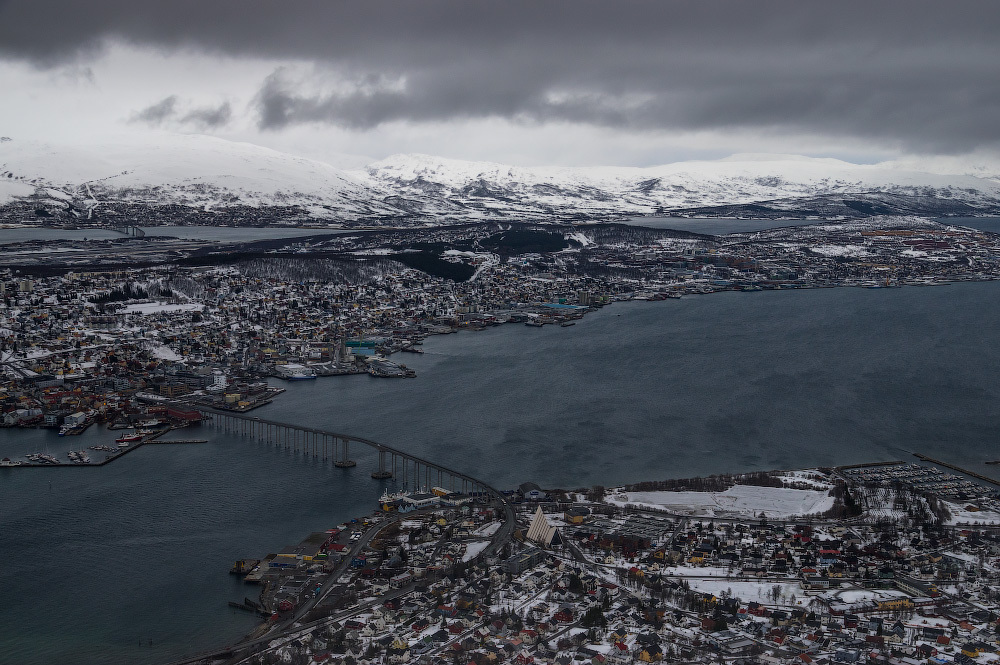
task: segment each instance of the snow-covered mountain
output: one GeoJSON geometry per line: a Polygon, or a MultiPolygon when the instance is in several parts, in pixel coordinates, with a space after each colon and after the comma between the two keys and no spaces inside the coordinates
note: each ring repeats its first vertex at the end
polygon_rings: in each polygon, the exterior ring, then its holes
{"type": "Polygon", "coordinates": [[[73,203],[78,212],[99,214],[102,204],[119,203],[146,205],[177,205],[206,210],[236,206],[265,207],[298,206],[311,216],[352,220],[393,213],[379,203],[380,196],[365,183],[330,165],[247,143],[233,142],[203,135],[164,135],[157,140],[116,142],[93,145],[57,146],[34,141],[4,140],[0,146],[0,204],[34,194],[37,200],[49,199],[73,203]]]}
{"type": "Polygon", "coordinates": [[[995,208],[1000,201],[1000,181],[957,174],[944,175],[878,165],[857,165],[835,159],[777,155],[738,155],[718,161],[692,161],[645,168],[611,167],[515,167],[492,163],[459,161],[422,155],[396,155],[368,166],[364,172],[380,188],[397,191],[397,196],[415,201],[425,200],[446,201],[455,210],[465,209],[486,216],[511,209],[534,214],[585,215],[643,214],[768,201],[863,194],[929,198],[979,208],[995,208]]]}
{"type": "Polygon", "coordinates": [[[812,215],[857,217],[872,214],[972,214],[1000,212],[1000,180],[957,172],[954,163],[937,173],[914,169],[914,162],[859,165],[837,160],[781,155],[738,155],[718,161],[694,161],[644,168],[616,167],[520,167],[484,162],[472,162],[414,154],[393,156],[353,171],[257,146],[205,136],[160,134],[147,139],[63,146],[0,138],[0,221],[17,221],[18,216],[52,216],[94,221],[155,223],[178,217],[205,224],[224,217],[227,223],[317,219],[352,224],[449,223],[487,219],[537,221],[589,218],[610,219],[626,215],[672,212],[750,216],[812,215]]]}

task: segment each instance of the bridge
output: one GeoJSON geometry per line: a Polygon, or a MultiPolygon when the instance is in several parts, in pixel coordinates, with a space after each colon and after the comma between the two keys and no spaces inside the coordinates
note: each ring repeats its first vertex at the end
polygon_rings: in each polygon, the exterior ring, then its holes
{"type": "Polygon", "coordinates": [[[128,225],[111,225],[103,227],[107,229],[107,230],[119,233],[136,238],[142,238],[146,235],[144,230],[138,226],[128,225]]]}
{"type": "Polygon", "coordinates": [[[356,467],[357,463],[350,455],[352,444],[368,447],[377,452],[377,466],[370,474],[375,479],[394,479],[401,482],[404,487],[429,488],[433,484],[452,491],[475,495],[486,495],[506,505],[508,500],[502,493],[486,483],[469,475],[394,447],[361,437],[256,417],[242,413],[198,405],[184,405],[198,411],[211,423],[224,431],[236,434],[324,460],[332,460],[335,466],[341,468],[356,467]]]}
{"type": "MultiPolygon", "coordinates": [[[[505,495],[488,484],[469,475],[393,447],[360,437],[250,416],[246,414],[208,407],[185,404],[184,408],[197,409],[210,424],[225,431],[268,443],[320,459],[333,460],[335,466],[348,469],[358,464],[350,458],[350,444],[369,447],[377,453],[378,467],[370,473],[374,479],[399,478],[405,484],[412,480],[417,488],[422,480],[429,484],[434,476],[442,487],[446,479],[453,489],[457,482],[463,491],[498,502],[504,511],[503,526],[494,533],[490,543],[473,561],[496,555],[511,536],[516,525],[516,514],[512,505],[505,495]]],[[[347,568],[348,559],[325,583],[322,592],[297,611],[293,618],[271,628],[262,635],[247,638],[234,645],[202,653],[175,661],[168,665],[190,665],[221,660],[237,662],[276,639],[302,635],[319,626],[354,615],[368,608],[373,603],[405,595],[411,588],[394,589],[372,603],[357,605],[303,624],[298,622],[325,597],[347,568]]],[[[375,532],[369,532],[364,539],[355,544],[351,551],[351,556],[365,547],[375,532]]]]}

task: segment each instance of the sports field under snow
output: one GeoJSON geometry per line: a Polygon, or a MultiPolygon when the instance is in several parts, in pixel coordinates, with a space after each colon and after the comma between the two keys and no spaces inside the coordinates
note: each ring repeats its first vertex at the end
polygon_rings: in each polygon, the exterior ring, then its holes
{"type": "Polygon", "coordinates": [[[737,485],[722,492],[679,492],[663,491],[641,492],[617,492],[606,500],[617,505],[631,504],[665,509],[672,512],[705,516],[765,516],[775,518],[821,513],[833,507],[835,501],[826,491],[737,485]]]}

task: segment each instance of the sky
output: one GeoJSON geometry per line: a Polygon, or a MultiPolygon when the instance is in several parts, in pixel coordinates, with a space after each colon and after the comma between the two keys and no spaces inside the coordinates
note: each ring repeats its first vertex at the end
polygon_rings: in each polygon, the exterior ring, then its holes
{"type": "Polygon", "coordinates": [[[447,0],[286,0],[278,3],[253,0],[0,0],[0,135],[64,141],[98,140],[105,135],[155,136],[160,132],[202,133],[250,142],[347,166],[405,151],[524,165],[651,165],[691,159],[715,159],[735,153],[786,153],[841,158],[856,162],[933,160],[954,164],[997,162],[1000,149],[1000,3],[985,1],[733,1],[447,0]]]}

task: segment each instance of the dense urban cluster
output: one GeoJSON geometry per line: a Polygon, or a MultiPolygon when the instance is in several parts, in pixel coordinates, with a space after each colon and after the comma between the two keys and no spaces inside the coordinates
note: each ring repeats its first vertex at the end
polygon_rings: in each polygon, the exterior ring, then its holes
{"type": "MultiPolygon", "coordinates": [[[[252,663],[606,663],[723,661],[733,663],[983,663],[998,659],[1000,512],[995,486],[965,472],[902,463],[570,492],[526,486],[505,495],[425,489],[385,495],[374,515],[321,532],[277,553],[237,562],[233,570],[262,585],[258,596],[234,605],[267,617],[259,630],[225,658],[252,663]]],[[[10,266],[0,273],[0,420],[5,427],[84,427],[93,421],[133,427],[153,417],[185,419],[184,402],[224,413],[248,411],[280,394],[265,379],[301,380],[364,372],[376,377],[413,377],[393,352],[418,352],[426,336],[507,324],[571,326],[588,312],[618,300],[661,300],[715,292],[841,286],[889,287],[996,278],[999,237],[992,234],[913,219],[877,219],[716,237],[619,225],[523,226],[487,224],[280,241],[254,248],[190,242],[204,263],[169,262],[138,268],[85,268],[46,252],[40,272],[10,266]]]]}
{"type": "Polygon", "coordinates": [[[797,227],[717,237],[620,225],[595,225],[564,228],[489,224],[272,241],[267,252],[250,252],[191,241],[210,265],[156,265],[145,268],[74,270],[34,273],[11,267],[0,273],[0,350],[4,425],[58,426],[66,415],[83,412],[99,419],[133,404],[140,394],[195,400],[207,405],[246,410],[271,398],[260,380],[271,375],[290,380],[366,372],[378,377],[408,377],[414,373],[387,356],[401,350],[417,352],[425,336],[507,323],[572,325],[589,310],[625,298],[658,300],[712,292],[838,286],[886,287],[996,278],[999,237],[989,233],[910,218],[877,218],[865,221],[797,227]]]}
{"type": "Polygon", "coordinates": [[[625,664],[649,662],[808,663],[985,663],[997,659],[1000,612],[1000,514],[995,491],[970,501],[949,502],[934,493],[884,481],[879,469],[899,470],[900,464],[768,474],[776,483],[742,487],[767,505],[780,506],[789,492],[828,495],[837,520],[815,514],[763,516],[749,509],[707,519],[673,511],[673,500],[712,502],[710,492],[633,492],[625,488],[567,492],[526,483],[506,497],[517,510],[517,528],[509,542],[496,542],[502,514],[486,498],[451,494],[438,487],[433,494],[383,496],[379,512],[315,535],[258,563],[247,580],[265,583],[260,605],[248,598],[244,607],[269,616],[235,663],[466,663],[625,664]],[[293,623],[288,618],[322,588],[325,601],[293,623]],[[956,514],[977,516],[977,524],[956,525],[956,514]],[[287,626],[269,640],[274,625],[287,626]]]}

